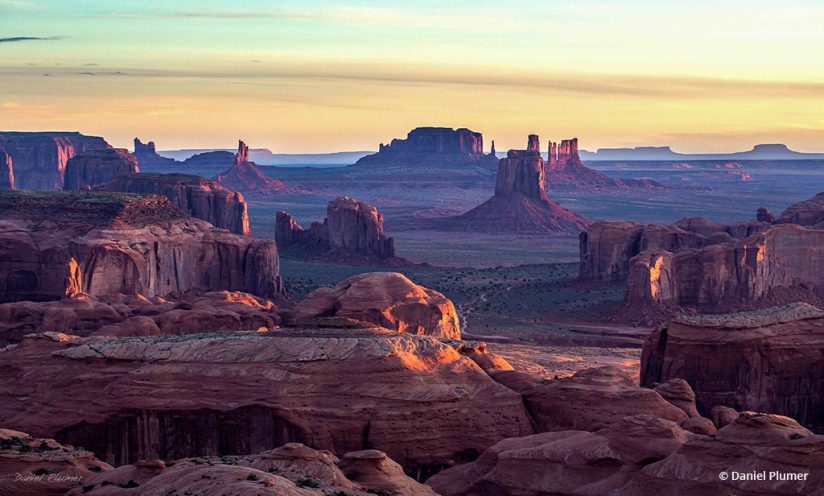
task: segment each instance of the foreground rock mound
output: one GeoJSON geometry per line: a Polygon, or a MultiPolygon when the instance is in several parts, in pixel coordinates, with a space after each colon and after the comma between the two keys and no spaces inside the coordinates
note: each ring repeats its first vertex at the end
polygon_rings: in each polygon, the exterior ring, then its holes
{"type": "Polygon", "coordinates": [[[681,317],[656,330],[645,344],[641,364],[641,383],[647,387],[675,378],[685,378],[695,391],[698,409],[708,416],[716,406],[724,406],[736,409],[773,412],[792,417],[818,432],[824,432],[824,382],[820,379],[824,373],[824,312],[803,302],[789,306],[736,314],[681,317]]]}
{"type": "Polygon", "coordinates": [[[384,234],[383,217],[372,205],[342,195],[327,204],[327,216],[323,222],[314,222],[307,231],[286,212],[278,212],[276,222],[276,240],[280,249],[289,250],[300,256],[336,262],[375,263],[398,266],[411,265],[411,263],[395,255],[394,240],[384,234]]]}
{"type": "Polygon", "coordinates": [[[168,300],[160,297],[146,298],[140,295],[108,295],[97,298],[85,294],[57,301],[39,302],[25,301],[0,304],[0,346],[18,342],[27,334],[38,332],[56,332],[69,333],[81,336],[96,335],[120,336],[178,335],[203,332],[234,331],[257,331],[277,328],[281,320],[274,303],[245,293],[221,291],[206,293],[202,295],[189,294],[168,300]]]}
{"type": "Polygon", "coordinates": [[[214,181],[198,176],[183,174],[140,173],[118,176],[111,181],[96,188],[100,191],[120,192],[144,194],[154,194],[166,196],[175,206],[197,218],[204,220],[217,227],[223,228],[237,234],[250,235],[248,207],[243,195],[229,190],[214,181]]]}
{"type": "Polygon", "coordinates": [[[249,161],[249,148],[243,141],[239,141],[238,152],[235,156],[234,164],[227,170],[217,176],[215,180],[223,186],[233,191],[238,191],[247,195],[268,195],[280,193],[296,193],[300,190],[288,186],[282,182],[266,176],[255,163],[249,161]]]}
{"type": "Polygon", "coordinates": [[[108,148],[110,149],[95,150],[84,152],[70,159],[67,164],[64,176],[64,190],[87,190],[94,186],[106,183],[120,175],[140,172],[137,159],[126,150],[122,149],[108,148]]]}
{"type": "Polygon", "coordinates": [[[477,461],[443,471],[427,481],[442,496],[518,496],[618,494],[633,496],[645,496],[651,494],[698,494],[712,496],[726,496],[731,494],[786,495],[814,494],[824,483],[824,437],[813,434],[786,417],[748,412],[710,437],[688,432],[672,422],[649,415],[627,416],[608,428],[593,432],[574,430],[544,433],[501,441],[480,455],[477,461]],[[732,474],[748,474],[764,472],[766,480],[744,480],[733,478],[732,474]],[[776,474],[787,474],[794,480],[788,480],[776,474]],[[728,476],[725,481],[719,477],[721,471],[728,476]]]}
{"type": "Polygon", "coordinates": [[[505,158],[500,160],[494,196],[479,206],[460,216],[448,219],[444,223],[446,228],[494,233],[517,232],[531,233],[564,231],[577,233],[590,223],[579,215],[562,207],[547,197],[545,189],[545,176],[544,161],[537,150],[510,150],[505,158]]]}
{"type": "Polygon", "coordinates": [[[483,149],[483,138],[481,134],[464,128],[457,129],[433,127],[420,127],[409,132],[406,139],[393,139],[389,145],[380,144],[378,153],[361,158],[357,161],[356,166],[382,166],[403,164],[418,165],[465,165],[482,162],[489,162],[493,165],[496,160],[493,153],[489,156],[485,155],[483,149]]]}
{"type": "Polygon", "coordinates": [[[282,292],[277,249],[274,241],[259,241],[236,235],[189,216],[173,206],[166,197],[97,192],[88,193],[76,192],[37,193],[11,191],[0,193],[0,301],[29,300],[51,300],[82,293],[95,296],[116,293],[160,296],[191,291],[231,290],[271,297],[282,292]]]}
{"type": "Polygon", "coordinates": [[[406,333],[425,335],[454,339],[460,339],[460,327],[456,310],[452,302],[439,292],[417,285],[401,274],[377,272],[357,275],[344,280],[332,288],[321,288],[313,292],[297,305],[295,312],[295,318],[298,324],[308,324],[317,319],[331,317],[341,317],[373,323],[383,327],[406,333]]]}
{"type": "MultiPolygon", "coordinates": [[[[367,449],[382,450],[420,480],[450,464],[473,460],[478,453],[503,438],[527,435],[533,432],[520,395],[492,380],[475,362],[433,337],[396,333],[377,328],[291,329],[265,333],[192,335],[169,337],[107,337],[33,336],[0,352],[0,369],[4,370],[4,387],[0,389],[0,415],[9,427],[47,436],[89,449],[114,466],[146,459],[177,459],[194,456],[257,453],[288,442],[298,442],[338,454],[367,449]]],[[[352,474],[362,462],[352,460],[352,474]]]]}
{"type": "Polygon", "coordinates": [[[103,138],[83,135],[76,132],[0,132],[0,150],[11,156],[14,167],[14,180],[16,189],[54,190],[62,188],[64,183],[64,171],[69,160],[76,155],[85,151],[110,148],[110,146],[103,138]]]}

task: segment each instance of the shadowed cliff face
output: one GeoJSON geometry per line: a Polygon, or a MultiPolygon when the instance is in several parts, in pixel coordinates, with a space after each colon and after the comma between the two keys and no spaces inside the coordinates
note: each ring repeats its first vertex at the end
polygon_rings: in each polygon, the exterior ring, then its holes
{"type": "Polygon", "coordinates": [[[481,134],[464,128],[459,129],[426,127],[410,130],[406,139],[393,139],[389,145],[381,145],[378,153],[364,157],[357,161],[357,165],[424,164],[441,163],[445,165],[454,164],[465,164],[479,161],[487,158],[483,151],[483,138],[481,134]]]}
{"type": "Polygon", "coordinates": [[[126,150],[122,149],[108,148],[110,149],[94,150],[84,152],[70,159],[67,164],[64,175],[64,190],[82,190],[108,182],[120,175],[139,172],[137,159],[126,150]]]}
{"type": "Polygon", "coordinates": [[[520,194],[530,199],[539,201],[547,199],[545,191],[545,173],[543,160],[537,151],[524,151],[510,150],[505,158],[499,162],[499,169],[495,189],[495,195],[506,196],[514,194],[520,194]]]}

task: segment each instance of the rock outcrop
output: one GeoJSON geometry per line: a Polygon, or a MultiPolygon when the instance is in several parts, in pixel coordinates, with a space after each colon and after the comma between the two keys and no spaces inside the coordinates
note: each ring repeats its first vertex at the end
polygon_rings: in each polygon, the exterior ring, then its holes
{"type": "Polygon", "coordinates": [[[63,190],[86,190],[92,187],[106,183],[120,175],[140,172],[137,159],[125,149],[110,148],[98,150],[93,150],[81,153],[70,159],[67,163],[64,175],[63,190]]]}
{"type": "Polygon", "coordinates": [[[334,288],[321,288],[313,292],[297,305],[295,312],[296,323],[305,325],[322,318],[333,317],[340,317],[369,322],[391,329],[406,333],[426,335],[459,340],[461,336],[457,312],[452,302],[439,292],[417,285],[401,274],[389,272],[376,272],[356,275],[338,283],[334,288]]]}
{"type": "Polygon", "coordinates": [[[795,224],[812,227],[817,225],[824,221],[824,193],[820,193],[811,199],[796,203],[785,210],[781,214],[775,222],[781,224],[795,224]]]}
{"type": "Polygon", "coordinates": [[[641,384],[649,386],[676,378],[686,379],[695,391],[697,407],[706,416],[710,416],[718,406],[732,407],[736,410],[764,411],[789,416],[818,432],[824,432],[824,384],[820,378],[824,375],[824,312],[802,302],[788,306],[738,314],[680,317],[656,330],[644,345],[641,367],[641,384]]]}
{"type": "Polygon", "coordinates": [[[755,494],[767,496],[815,494],[823,483],[824,436],[814,435],[787,417],[748,412],[717,432],[713,437],[695,434],[681,428],[673,422],[646,415],[626,416],[611,426],[593,433],[577,430],[543,433],[520,438],[503,440],[481,454],[477,461],[443,471],[427,481],[441,496],[474,496],[479,495],[518,496],[618,494],[632,496],[655,494],[725,496],[731,494],[755,494]],[[752,476],[763,472],[763,478],[752,476]]]}
{"type": "Polygon", "coordinates": [[[214,181],[198,176],[178,174],[142,173],[118,176],[111,181],[94,189],[101,191],[120,192],[143,194],[155,194],[165,196],[177,207],[195,217],[206,221],[217,227],[223,228],[237,234],[250,235],[248,207],[243,195],[229,190],[214,181]]]}
{"type": "Polygon", "coordinates": [[[16,189],[54,190],[62,188],[64,183],[64,171],[68,160],[80,153],[91,150],[111,148],[103,138],[83,135],[76,132],[0,132],[0,150],[11,156],[14,166],[14,180],[16,189]]]}
{"type": "Polygon", "coordinates": [[[235,156],[233,165],[227,170],[217,176],[215,180],[225,187],[233,191],[238,191],[246,195],[268,195],[282,193],[296,193],[300,190],[288,186],[282,182],[266,176],[255,163],[248,160],[249,150],[247,145],[243,141],[239,141],[238,152],[235,156]]]}
{"type": "Polygon", "coordinates": [[[464,128],[457,129],[433,127],[420,127],[409,132],[406,139],[393,139],[389,145],[381,144],[377,153],[363,157],[357,161],[356,166],[377,166],[402,164],[421,165],[441,164],[446,165],[464,165],[482,162],[490,162],[490,156],[485,154],[483,150],[483,138],[481,134],[464,128]]]}
{"type": "Polygon", "coordinates": [[[628,188],[632,187],[651,188],[661,188],[665,186],[650,179],[622,179],[612,178],[587,167],[583,165],[579,155],[578,142],[577,138],[562,140],[560,144],[550,141],[548,145],[548,155],[546,177],[547,184],[550,189],[567,189],[594,190],[608,188],[628,188]]]}
{"type": "Polygon", "coordinates": [[[15,189],[14,182],[13,162],[11,156],[0,150],[0,190],[11,190],[15,189]]]}
{"type": "Polygon", "coordinates": [[[139,166],[158,167],[166,167],[175,165],[178,163],[173,159],[161,156],[157,153],[155,144],[152,140],[145,144],[138,138],[134,138],[134,150],[133,155],[137,158],[139,166]]]}
{"type": "MultiPolygon", "coordinates": [[[[579,215],[558,205],[546,195],[544,162],[538,151],[522,150],[510,150],[505,158],[500,160],[494,196],[479,206],[462,215],[444,220],[442,228],[496,233],[513,232],[553,232],[558,231],[579,232],[590,223],[579,215]]],[[[532,146],[539,146],[535,137],[532,146]]]]}
{"type": "Polygon", "coordinates": [[[193,291],[229,290],[246,292],[270,298],[282,291],[277,250],[274,241],[259,241],[218,229],[177,209],[165,197],[99,192],[67,192],[39,193],[11,191],[0,193],[0,301],[31,300],[51,300],[82,293],[95,296],[118,293],[152,296],[193,291]]]}
{"type": "Polygon", "coordinates": [[[346,452],[377,449],[384,452],[420,481],[448,465],[469,461],[500,439],[534,433],[520,395],[491,379],[476,363],[439,339],[372,328],[299,328],[260,333],[80,338],[63,335],[34,335],[0,351],[4,385],[0,390],[0,416],[9,427],[90,449],[102,460],[115,465],[156,458],[172,460],[192,456],[250,454],[290,442],[298,442],[342,456],[346,452]]]}
{"type": "Polygon", "coordinates": [[[775,215],[770,212],[767,208],[762,207],[757,210],[756,220],[760,222],[765,222],[770,224],[775,223],[777,219],[775,215]]]}
{"type": "Polygon", "coordinates": [[[184,167],[195,170],[213,168],[231,168],[236,162],[236,154],[229,151],[219,150],[196,154],[184,160],[181,164],[184,167]]]}
{"type": "Polygon", "coordinates": [[[327,204],[327,215],[323,222],[313,222],[309,229],[305,229],[286,212],[277,212],[275,238],[279,247],[285,251],[304,257],[323,260],[352,263],[373,263],[396,266],[411,265],[411,262],[395,256],[394,240],[384,234],[383,216],[373,205],[341,195],[327,204]]]}

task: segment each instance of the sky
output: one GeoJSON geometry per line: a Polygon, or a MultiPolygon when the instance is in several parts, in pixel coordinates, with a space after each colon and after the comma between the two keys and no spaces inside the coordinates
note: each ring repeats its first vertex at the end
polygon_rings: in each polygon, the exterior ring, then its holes
{"type": "Polygon", "coordinates": [[[722,152],[748,149],[757,143],[784,143],[799,151],[824,151],[824,0],[759,1],[701,0],[670,2],[643,0],[429,1],[282,1],[0,0],[0,130],[74,130],[105,137],[112,145],[130,148],[133,137],[155,141],[159,149],[232,147],[240,137],[253,147],[293,153],[370,150],[419,126],[467,127],[483,133],[487,147],[493,138],[498,149],[524,148],[527,134],[538,133],[543,140],[578,137],[582,148],[669,145],[681,152],[722,152]]]}

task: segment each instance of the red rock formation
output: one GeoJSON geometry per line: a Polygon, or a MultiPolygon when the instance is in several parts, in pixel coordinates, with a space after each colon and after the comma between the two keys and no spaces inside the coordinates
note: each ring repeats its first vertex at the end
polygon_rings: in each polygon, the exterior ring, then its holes
{"type": "Polygon", "coordinates": [[[121,175],[109,182],[94,189],[101,191],[120,192],[144,194],[154,194],[166,196],[175,206],[197,218],[208,221],[215,226],[226,229],[236,234],[251,235],[249,224],[248,207],[242,194],[228,190],[216,182],[202,177],[184,174],[141,173],[121,175]]]}
{"type": "Polygon", "coordinates": [[[824,383],[820,379],[824,373],[824,312],[808,305],[801,303],[765,311],[726,315],[680,317],[656,330],[645,344],[641,366],[641,384],[648,386],[675,378],[684,378],[694,389],[699,410],[710,417],[715,407],[724,406],[740,410],[757,410],[791,416],[818,432],[824,432],[824,383]]]}
{"type": "Polygon", "coordinates": [[[756,217],[757,221],[762,222],[771,223],[771,224],[776,222],[776,216],[770,212],[767,208],[758,208],[756,217]]]}
{"type": "Polygon", "coordinates": [[[797,224],[805,226],[815,226],[824,220],[824,193],[820,193],[813,198],[795,204],[786,209],[779,217],[776,222],[780,224],[797,224]]]}
{"type": "Polygon", "coordinates": [[[550,173],[558,169],[558,161],[557,142],[548,141],[548,153],[547,168],[547,172],[550,173]]]}
{"type": "Polygon", "coordinates": [[[464,165],[486,160],[489,156],[483,153],[483,138],[481,134],[464,128],[458,129],[430,127],[421,127],[409,132],[406,139],[393,139],[389,145],[380,145],[378,153],[364,157],[358,160],[356,165],[371,166],[398,164],[429,164],[464,165]]]}
{"type": "Polygon", "coordinates": [[[294,252],[301,256],[315,259],[351,263],[377,263],[382,265],[401,266],[415,264],[395,255],[393,238],[384,235],[383,216],[372,205],[342,195],[327,204],[327,216],[323,222],[313,222],[309,230],[305,230],[286,212],[278,212],[276,220],[276,239],[278,246],[285,250],[294,252]]]}
{"type": "Polygon", "coordinates": [[[111,466],[96,459],[92,452],[59,443],[52,439],[35,438],[23,432],[0,428],[0,494],[12,496],[62,496],[74,488],[80,488],[86,479],[98,473],[111,470],[111,466]]]}
{"type": "Polygon", "coordinates": [[[381,449],[420,480],[450,464],[467,461],[502,438],[526,435],[533,432],[520,395],[492,380],[481,368],[454,348],[434,337],[395,333],[380,328],[288,329],[269,333],[203,334],[171,337],[102,337],[32,336],[0,352],[4,383],[0,391],[0,416],[9,427],[83,446],[114,465],[155,458],[176,459],[190,456],[255,453],[288,442],[299,442],[339,454],[362,449],[381,449]]]}
{"type": "Polygon", "coordinates": [[[139,172],[137,159],[125,149],[107,148],[109,149],[93,150],[84,152],[70,159],[67,163],[64,175],[63,190],[82,190],[108,182],[120,175],[139,172]]]}
{"type": "Polygon", "coordinates": [[[528,140],[527,151],[540,152],[540,143],[538,135],[529,135],[528,140]]]}
{"type": "Polygon", "coordinates": [[[288,186],[282,182],[266,176],[255,163],[248,161],[249,148],[243,141],[239,141],[238,152],[235,156],[233,165],[227,170],[217,176],[215,180],[225,187],[233,191],[238,191],[246,195],[268,195],[282,193],[296,193],[300,190],[288,186]]]}
{"type": "Polygon", "coordinates": [[[97,296],[114,293],[160,295],[190,291],[232,290],[270,297],[282,291],[276,245],[273,241],[259,241],[233,234],[187,215],[172,205],[166,197],[150,196],[140,197],[120,193],[82,192],[38,193],[16,192],[0,192],[0,301],[27,299],[58,299],[67,294],[82,292],[97,296]]]}
{"type": "Polygon", "coordinates": [[[63,188],[63,174],[68,160],[80,153],[91,150],[111,148],[103,138],[83,135],[75,132],[58,133],[46,132],[0,132],[0,149],[12,157],[15,170],[15,187],[19,189],[53,190],[63,188]]]}
{"type": "Polygon", "coordinates": [[[790,494],[814,494],[824,483],[823,467],[824,437],[812,434],[789,418],[749,412],[711,437],[688,432],[672,422],[647,415],[627,416],[609,427],[594,433],[575,430],[545,433],[501,441],[480,455],[477,461],[440,472],[426,482],[443,496],[474,496],[479,495],[518,496],[618,494],[630,496],[699,494],[717,496],[736,494],[779,496],[790,494]],[[777,480],[771,473],[803,474],[798,481],[777,480]],[[731,475],[761,473],[765,473],[764,480],[746,480],[731,475]],[[728,477],[719,477],[722,472],[728,477]]]}
{"type": "Polygon", "coordinates": [[[295,318],[298,324],[306,325],[319,318],[332,317],[341,317],[374,323],[383,327],[407,333],[440,337],[451,339],[460,339],[460,327],[456,310],[452,302],[439,292],[417,285],[401,274],[388,272],[376,272],[356,275],[338,283],[334,288],[321,288],[313,292],[297,305],[295,312],[295,318]]]}
{"type": "Polygon", "coordinates": [[[463,215],[445,220],[442,227],[446,229],[467,230],[498,233],[505,232],[528,232],[579,231],[588,225],[588,221],[577,214],[562,207],[547,197],[545,190],[545,173],[543,160],[538,151],[509,150],[506,158],[500,160],[494,196],[489,200],[463,215]]]}
{"type": "Polygon", "coordinates": [[[155,143],[151,141],[145,144],[138,138],[134,138],[134,148],[133,155],[137,158],[139,166],[168,167],[178,163],[173,159],[162,156],[157,153],[155,143]]]}
{"type": "Polygon", "coordinates": [[[11,190],[15,189],[14,184],[14,176],[13,165],[11,156],[0,150],[0,190],[11,190]]]}

